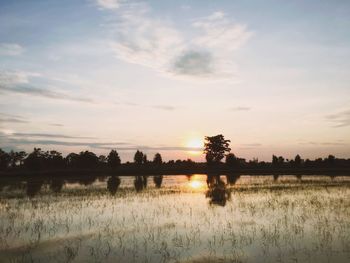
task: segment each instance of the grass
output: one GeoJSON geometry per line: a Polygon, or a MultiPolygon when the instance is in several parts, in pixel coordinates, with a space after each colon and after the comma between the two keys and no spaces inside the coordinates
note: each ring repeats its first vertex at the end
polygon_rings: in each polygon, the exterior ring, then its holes
{"type": "MultiPolygon", "coordinates": [[[[165,177],[163,187],[157,190],[150,179],[146,190],[136,193],[132,186],[132,179],[121,185],[115,196],[109,194],[102,182],[95,187],[73,187],[65,186],[60,194],[52,194],[48,186],[44,185],[40,193],[32,198],[24,196],[25,191],[16,190],[16,195],[2,190],[0,202],[0,259],[6,262],[28,262],[32,261],[49,262],[134,262],[348,262],[350,257],[350,192],[349,181],[345,178],[323,178],[314,179],[304,178],[300,181],[292,177],[281,177],[276,181],[269,177],[247,178],[241,177],[235,185],[230,187],[231,197],[224,207],[209,204],[205,188],[191,189],[187,184],[187,177],[177,179],[165,177]]],[[[199,176],[197,180],[206,180],[199,176]]]]}

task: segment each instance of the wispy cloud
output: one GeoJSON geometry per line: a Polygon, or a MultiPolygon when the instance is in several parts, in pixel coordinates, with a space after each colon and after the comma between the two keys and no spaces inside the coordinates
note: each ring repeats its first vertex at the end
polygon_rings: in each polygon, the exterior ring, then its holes
{"type": "Polygon", "coordinates": [[[73,136],[61,134],[40,133],[20,133],[16,132],[16,133],[9,134],[16,137],[36,137],[53,138],[58,138],[75,139],[96,139],[95,137],[77,136],[73,136]]]}
{"type": "Polygon", "coordinates": [[[0,71],[0,91],[10,93],[14,93],[35,96],[53,99],[75,101],[89,103],[94,103],[92,99],[82,97],[74,96],[50,89],[46,88],[35,87],[30,84],[30,78],[34,77],[38,77],[41,75],[37,73],[24,72],[16,71],[0,71]]]}
{"type": "Polygon", "coordinates": [[[338,127],[337,128],[341,127],[345,127],[350,125],[350,109],[333,114],[328,115],[327,114],[326,119],[334,124],[334,127],[338,127]]]}
{"type": "MultiPolygon", "coordinates": [[[[4,144],[8,145],[9,148],[12,145],[16,147],[22,147],[26,145],[41,146],[56,146],[81,147],[83,148],[88,147],[98,149],[103,149],[108,150],[116,148],[119,151],[134,151],[138,150],[147,151],[197,151],[200,149],[196,147],[165,146],[152,146],[136,145],[126,142],[102,142],[80,141],[70,141],[47,139],[41,139],[19,138],[15,138],[8,134],[2,133],[1,137],[4,144]]],[[[73,136],[70,137],[73,138],[73,136]]]]}
{"type": "Polygon", "coordinates": [[[308,142],[300,142],[299,144],[303,145],[320,146],[346,146],[349,144],[345,142],[320,142],[310,141],[308,142]]]}
{"type": "Polygon", "coordinates": [[[127,62],[140,65],[151,68],[166,75],[181,78],[187,78],[199,80],[237,80],[236,67],[233,56],[233,52],[241,46],[251,37],[252,33],[248,31],[245,25],[234,23],[222,12],[216,12],[207,17],[192,20],[191,29],[191,34],[185,34],[175,27],[171,22],[154,18],[148,6],[144,4],[130,5],[126,8],[118,9],[118,21],[111,26],[115,39],[110,44],[117,58],[127,62]]]}
{"type": "Polygon", "coordinates": [[[28,121],[18,118],[12,117],[0,117],[0,123],[28,123],[28,121]]]}
{"type": "Polygon", "coordinates": [[[20,45],[15,43],[0,43],[0,56],[16,56],[20,55],[24,52],[24,48],[20,45]]]}
{"type": "Polygon", "coordinates": [[[172,111],[176,109],[174,106],[166,105],[153,105],[150,107],[157,109],[169,111],[172,111]]]}
{"type": "Polygon", "coordinates": [[[251,107],[241,106],[237,106],[239,107],[233,107],[228,110],[232,111],[250,111],[251,109],[251,107]]]}
{"type": "Polygon", "coordinates": [[[8,114],[4,113],[0,113],[0,124],[3,123],[29,123],[29,121],[22,117],[17,115],[8,114]]]}
{"type": "Polygon", "coordinates": [[[121,1],[119,0],[96,0],[96,2],[97,6],[101,9],[115,9],[119,8],[120,4],[121,1]]]}

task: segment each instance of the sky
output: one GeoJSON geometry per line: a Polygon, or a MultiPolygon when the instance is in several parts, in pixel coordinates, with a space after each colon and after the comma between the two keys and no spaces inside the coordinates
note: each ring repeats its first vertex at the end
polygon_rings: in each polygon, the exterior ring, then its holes
{"type": "Polygon", "coordinates": [[[0,147],[6,150],[25,150],[29,152],[36,146],[44,150],[55,149],[65,154],[87,150],[106,155],[112,149],[117,149],[123,161],[131,161],[134,153],[138,148],[151,157],[159,151],[165,160],[190,158],[197,161],[204,160],[199,148],[204,137],[220,134],[231,140],[231,151],[241,158],[270,161],[272,154],[293,158],[298,153],[304,158],[326,157],[330,153],[340,158],[350,158],[350,1],[296,0],[202,1],[64,0],[32,0],[0,1],[0,147]]]}

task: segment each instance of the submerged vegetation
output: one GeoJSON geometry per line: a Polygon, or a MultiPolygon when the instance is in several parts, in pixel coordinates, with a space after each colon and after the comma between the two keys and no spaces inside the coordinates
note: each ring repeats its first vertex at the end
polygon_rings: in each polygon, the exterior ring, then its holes
{"type": "Polygon", "coordinates": [[[3,261],[80,262],[113,262],[117,259],[122,262],[286,262],[290,261],[303,262],[347,262],[350,255],[350,201],[350,182],[348,177],[314,177],[306,176],[300,181],[296,177],[282,176],[275,180],[270,176],[254,177],[238,176],[194,175],[192,176],[179,176],[151,177],[143,176],[98,178],[89,182],[68,181],[58,182],[48,181],[8,184],[2,187],[0,203],[0,256],[3,261]]]}

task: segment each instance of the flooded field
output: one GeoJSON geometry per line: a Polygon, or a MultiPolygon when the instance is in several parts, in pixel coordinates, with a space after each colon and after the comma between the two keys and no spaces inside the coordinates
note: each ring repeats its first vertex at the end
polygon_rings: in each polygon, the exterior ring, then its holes
{"type": "Polygon", "coordinates": [[[88,178],[83,180],[32,180],[24,182],[0,183],[0,262],[207,262],[350,262],[350,177],[304,176],[240,176],[184,175],[182,176],[141,176],[88,178]]]}

